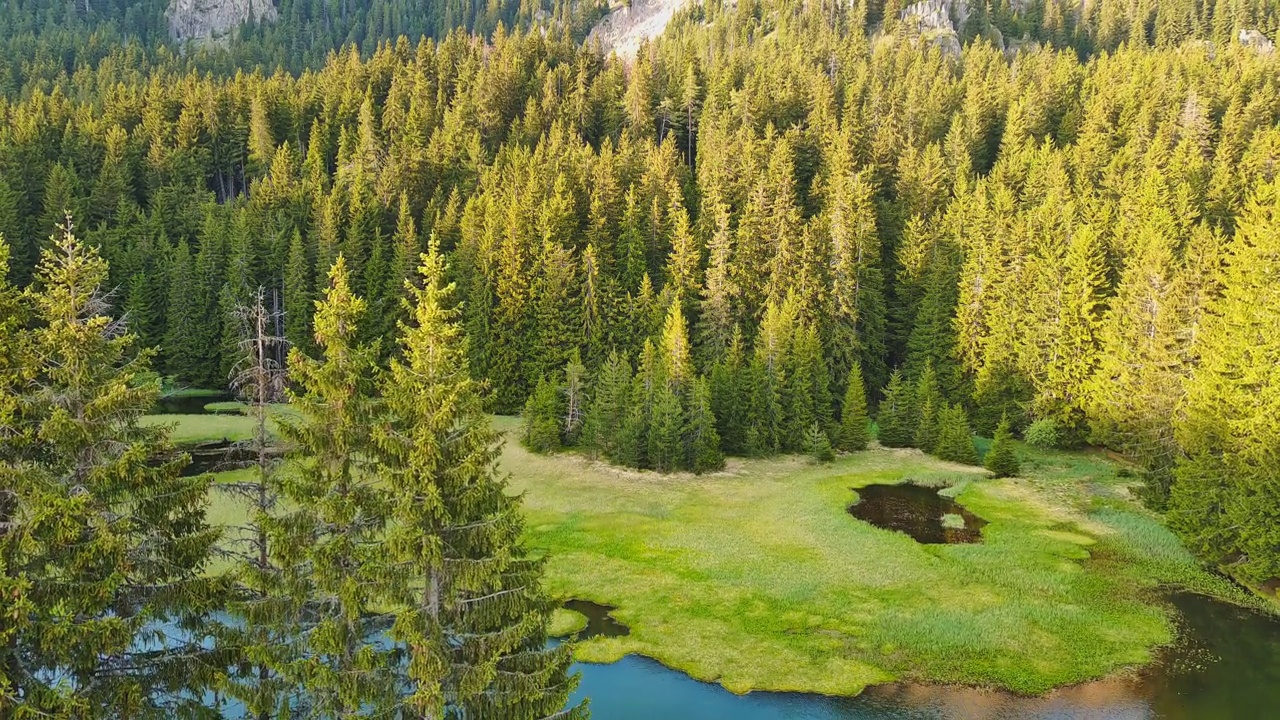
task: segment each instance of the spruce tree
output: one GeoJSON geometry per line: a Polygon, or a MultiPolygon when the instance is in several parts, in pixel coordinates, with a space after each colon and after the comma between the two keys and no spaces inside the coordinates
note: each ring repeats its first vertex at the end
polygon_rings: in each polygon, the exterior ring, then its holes
{"type": "Polygon", "coordinates": [[[683,439],[684,427],[684,415],[680,400],[675,391],[666,385],[658,387],[654,394],[650,417],[647,439],[648,446],[647,457],[649,466],[660,472],[672,472],[685,464],[686,453],[683,439]]]}
{"type": "Polygon", "coordinates": [[[289,471],[281,482],[280,505],[289,509],[268,522],[268,542],[280,565],[280,613],[291,616],[301,644],[298,653],[286,653],[274,670],[299,691],[295,712],[307,717],[343,717],[384,714],[397,706],[401,685],[396,676],[396,653],[377,640],[390,621],[383,603],[394,570],[388,566],[386,530],[390,499],[372,463],[372,433],[380,412],[374,396],[378,381],[377,348],[357,341],[366,305],[352,290],[344,256],[340,253],[329,273],[324,299],[316,304],[313,336],[321,357],[313,360],[294,347],[288,357],[291,402],[298,418],[277,423],[288,450],[289,471]]]}
{"type": "MultiPolygon", "coordinates": [[[[0,411],[12,417],[0,434],[1,511],[9,517],[0,541],[0,585],[21,577],[22,593],[4,605],[24,612],[19,624],[0,631],[5,688],[0,691],[0,710],[8,693],[21,698],[17,712],[81,717],[156,716],[196,712],[210,677],[199,635],[207,612],[219,604],[221,583],[204,573],[219,532],[206,525],[204,509],[210,476],[182,477],[189,458],[173,449],[167,427],[140,424],[139,419],[157,402],[159,384],[147,379],[150,351],[136,349],[136,337],[108,314],[108,263],[74,236],[69,215],[42,255],[31,294],[32,322],[3,352],[10,363],[15,352],[31,351],[18,406],[0,400],[0,411]],[[167,628],[168,641],[158,648],[150,639],[158,627],[167,628]]],[[[23,313],[0,286],[0,329],[14,338],[14,320],[23,313]]],[[[0,380],[13,381],[15,368],[0,368],[0,380]]]]}
{"type": "Polygon", "coordinates": [[[939,391],[932,363],[927,363],[918,380],[913,397],[915,408],[915,419],[916,425],[913,442],[916,447],[927,453],[932,453],[938,437],[940,411],[945,404],[939,391]]]}
{"type": "Polygon", "coordinates": [[[854,361],[848,375],[842,409],[840,431],[837,446],[842,450],[850,452],[862,451],[867,448],[870,436],[870,421],[868,417],[866,397],[860,363],[854,361]]]}
{"type": "Polygon", "coordinates": [[[559,389],[556,383],[545,376],[539,379],[534,391],[527,400],[522,413],[522,444],[532,451],[542,453],[552,452],[561,448],[561,432],[563,425],[564,412],[559,389]]]}
{"type": "Polygon", "coordinates": [[[446,266],[435,242],[421,259],[421,288],[406,284],[413,297],[413,318],[400,329],[401,356],[393,359],[382,389],[390,421],[377,432],[379,471],[393,489],[386,549],[394,571],[389,596],[397,612],[390,637],[408,653],[406,668],[411,693],[404,701],[416,716],[443,717],[453,715],[511,720],[530,717],[586,718],[585,705],[565,706],[577,679],[567,672],[572,661],[571,645],[547,646],[547,628],[554,605],[541,588],[544,560],[531,557],[521,541],[523,523],[518,499],[507,494],[505,481],[498,471],[499,436],[489,427],[478,384],[468,376],[466,345],[451,297],[455,286],[445,281],[446,266]]]}
{"type": "Polygon", "coordinates": [[[992,444],[988,450],[983,463],[985,468],[992,473],[993,477],[999,478],[1016,476],[1019,471],[1019,461],[1013,445],[1013,436],[1010,423],[1007,417],[1003,417],[997,427],[992,444]]]}
{"type": "Polygon", "coordinates": [[[720,449],[720,439],[716,429],[715,418],[712,412],[709,382],[703,377],[694,381],[686,417],[684,440],[686,453],[685,467],[697,474],[721,469],[724,465],[724,457],[720,449]]]}
{"type": "Polygon", "coordinates": [[[710,395],[718,432],[724,452],[733,455],[746,454],[745,435],[747,420],[747,406],[751,396],[744,389],[748,369],[744,363],[744,353],[741,333],[736,331],[723,358],[712,367],[709,382],[710,395]]]}
{"type": "Polygon", "coordinates": [[[601,367],[594,387],[584,430],[585,445],[612,460],[619,463],[618,451],[621,431],[631,411],[632,370],[628,361],[613,350],[601,367]]]}
{"type": "Polygon", "coordinates": [[[885,447],[908,447],[914,442],[915,420],[912,410],[913,402],[913,391],[904,381],[899,370],[895,370],[891,375],[882,400],[879,406],[879,412],[877,416],[878,442],[885,447]]]}
{"type": "Polygon", "coordinates": [[[1225,269],[1223,294],[1212,304],[1195,347],[1201,363],[1187,384],[1187,396],[1177,421],[1177,438],[1186,455],[1179,460],[1170,500],[1169,524],[1200,557],[1215,564],[1228,564],[1233,575],[1257,584],[1280,576],[1280,558],[1275,550],[1280,540],[1280,428],[1280,381],[1275,370],[1280,360],[1280,285],[1275,281],[1280,268],[1280,182],[1274,181],[1260,186],[1242,214],[1225,269]]]}
{"type": "Polygon", "coordinates": [[[938,432],[933,454],[942,460],[972,465],[980,464],[967,416],[959,404],[943,406],[938,413],[938,432]]]}

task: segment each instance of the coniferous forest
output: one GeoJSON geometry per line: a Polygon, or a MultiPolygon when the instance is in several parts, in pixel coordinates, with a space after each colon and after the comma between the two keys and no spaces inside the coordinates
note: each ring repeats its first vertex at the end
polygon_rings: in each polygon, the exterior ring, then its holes
{"type": "Polygon", "coordinates": [[[1045,448],[1103,447],[1137,466],[1147,502],[1203,561],[1255,586],[1280,576],[1280,53],[1241,34],[1277,38],[1280,6],[1266,0],[1064,3],[1059,0],[975,5],[952,49],[899,22],[901,3],[747,1],[695,3],[629,60],[583,40],[604,7],[588,3],[281,3],[277,24],[248,27],[223,45],[172,47],[157,3],[9,4],[0,15],[0,278],[0,596],[5,598],[0,626],[0,715],[132,716],[209,712],[206,692],[234,699],[257,718],[292,709],[317,717],[573,717],[569,646],[545,646],[551,603],[537,587],[544,560],[522,544],[519,501],[507,495],[486,413],[523,415],[522,443],[539,453],[573,448],[615,464],[661,471],[716,472],[729,456],[857,452],[869,444],[918,448],[949,462],[979,465],[974,435],[996,438],[985,464],[996,476],[1018,475],[1014,438],[1045,448]],[[256,475],[240,489],[253,501],[252,530],[229,550],[202,514],[208,476],[187,477],[167,431],[139,424],[160,390],[165,385],[237,389],[261,418],[256,475]],[[284,388],[295,414],[279,423],[286,459],[267,438],[266,410],[284,388]]]}

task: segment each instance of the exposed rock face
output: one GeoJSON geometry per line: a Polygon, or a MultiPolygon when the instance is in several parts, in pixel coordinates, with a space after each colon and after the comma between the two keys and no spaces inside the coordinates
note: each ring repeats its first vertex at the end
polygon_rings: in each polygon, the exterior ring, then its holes
{"type": "Polygon", "coordinates": [[[277,18],[277,9],[271,0],[171,0],[166,13],[171,38],[175,41],[216,41],[223,38],[242,24],[249,21],[274,22],[277,18]]]}
{"type": "Polygon", "coordinates": [[[693,0],[633,0],[631,6],[618,6],[594,27],[588,37],[588,42],[598,39],[604,52],[616,51],[620,57],[633,59],[643,38],[655,38],[661,34],[675,13],[693,0]]]}
{"type": "Polygon", "coordinates": [[[904,8],[901,12],[900,19],[904,27],[912,30],[914,35],[940,49],[944,54],[957,57],[961,54],[962,47],[956,27],[963,27],[969,16],[968,0],[925,0],[904,8]]]}
{"type": "Polygon", "coordinates": [[[1239,33],[1238,40],[1244,46],[1252,48],[1256,51],[1262,53],[1270,53],[1274,51],[1274,42],[1261,32],[1255,29],[1242,29],[1239,33]]]}

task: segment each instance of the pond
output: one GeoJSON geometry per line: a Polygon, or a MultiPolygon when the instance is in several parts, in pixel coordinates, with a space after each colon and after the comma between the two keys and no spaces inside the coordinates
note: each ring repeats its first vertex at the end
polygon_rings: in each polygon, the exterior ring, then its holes
{"type": "Polygon", "coordinates": [[[610,606],[583,600],[573,599],[565,601],[562,605],[565,609],[579,613],[587,618],[587,625],[576,636],[581,639],[596,637],[617,637],[629,635],[630,629],[625,625],[613,618],[610,614],[615,608],[610,606]]]}
{"type": "Polygon", "coordinates": [[[920,543],[933,544],[973,543],[981,541],[981,528],[987,523],[950,498],[944,497],[935,489],[908,483],[892,485],[871,485],[855,489],[860,499],[847,510],[854,517],[880,528],[905,533],[920,543]]]}
{"type": "Polygon", "coordinates": [[[700,682],[647,658],[632,655],[609,665],[576,664],[583,677],[574,697],[590,697],[592,716],[598,720],[637,720],[660,717],[670,720],[728,718],[739,720],[841,720],[848,719],[889,720],[995,718],[1097,718],[1111,720],[1251,718],[1275,717],[1280,704],[1280,620],[1197,595],[1179,592],[1169,598],[1178,612],[1181,631],[1178,643],[1159,652],[1156,662],[1134,675],[1082,684],[1041,697],[1027,698],[1003,692],[905,683],[873,687],[857,698],[839,698],[791,693],[750,693],[739,697],[718,685],[700,682]]]}
{"type": "Polygon", "coordinates": [[[161,396],[150,413],[163,415],[180,414],[217,414],[224,411],[211,411],[205,408],[209,404],[228,401],[234,399],[230,394],[222,393],[200,393],[188,395],[175,395],[161,396]]]}
{"type": "Polygon", "coordinates": [[[181,448],[191,457],[191,462],[182,471],[182,476],[187,477],[214,472],[220,472],[239,469],[251,465],[255,458],[252,449],[244,445],[225,441],[198,444],[181,448]]]}

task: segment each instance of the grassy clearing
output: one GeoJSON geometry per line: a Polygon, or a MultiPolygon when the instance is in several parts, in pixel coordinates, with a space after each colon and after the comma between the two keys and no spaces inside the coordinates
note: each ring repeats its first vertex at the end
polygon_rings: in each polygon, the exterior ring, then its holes
{"type": "Polygon", "coordinates": [[[739,692],[756,689],[856,694],[869,684],[897,679],[998,686],[1025,693],[1038,693],[1148,662],[1153,648],[1170,640],[1173,629],[1155,586],[1172,581],[1204,588],[1213,584],[1163,526],[1124,499],[1124,484],[1106,460],[1083,454],[1033,457],[1030,479],[986,480],[980,470],[942,463],[917,452],[877,449],[818,468],[796,458],[755,461],[731,460],[726,472],[704,477],[627,472],[572,456],[532,456],[512,442],[503,455],[515,489],[524,491],[530,542],[551,552],[548,581],[556,594],[615,605],[614,616],[632,628],[628,637],[592,639],[578,647],[583,661],[610,661],[635,652],[739,692]],[[925,545],[855,520],[844,511],[858,486],[906,481],[958,484],[957,501],[988,521],[981,544],[925,545]],[[1094,508],[1095,483],[1115,506],[1094,508]]]}
{"type": "Polygon", "coordinates": [[[171,440],[178,445],[185,445],[212,442],[247,440],[252,437],[255,424],[254,419],[245,415],[223,414],[194,414],[188,415],[174,414],[144,416],[140,421],[145,425],[172,425],[171,440]]]}
{"type": "MultiPolygon", "coordinates": [[[[612,615],[632,629],[627,637],[597,637],[578,645],[579,660],[605,663],[634,652],[741,693],[753,689],[853,695],[869,684],[900,679],[1004,687],[1021,693],[1038,693],[1146,663],[1154,648],[1171,640],[1173,627],[1157,586],[1173,583],[1220,595],[1240,592],[1203,571],[1158,520],[1129,500],[1131,485],[1104,456],[1085,453],[1042,453],[1026,449],[1026,478],[987,480],[980,469],[943,463],[915,451],[875,449],[817,467],[800,458],[731,461],[726,471],[703,477],[625,471],[569,454],[551,457],[530,455],[511,439],[501,458],[514,490],[524,493],[529,545],[550,552],[547,582],[551,593],[616,606],[612,615]],[[948,486],[947,494],[987,521],[982,544],[926,545],[856,520],[845,512],[859,486],[905,481],[948,486]]],[[[233,526],[243,516],[244,505],[220,493],[212,499],[211,520],[233,526]]],[[[572,634],[585,619],[563,611],[553,619],[557,634],[572,634]]],[[[500,417],[494,423],[511,435],[518,422],[500,417]]],[[[236,416],[192,416],[223,424],[236,416]]]]}
{"type": "MultiPolygon", "coordinates": [[[[225,412],[233,410],[240,411],[246,407],[243,403],[228,401],[211,403],[205,407],[213,411],[224,411],[217,414],[164,414],[144,416],[140,421],[145,425],[168,425],[172,426],[171,439],[176,445],[188,445],[222,441],[235,442],[252,438],[256,424],[256,419],[241,412],[225,412]]],[[[269,423],[273,423],[276,418],[296,417],[296,413],[287,405],[270,405],[269,414],[269,423]]]]}

